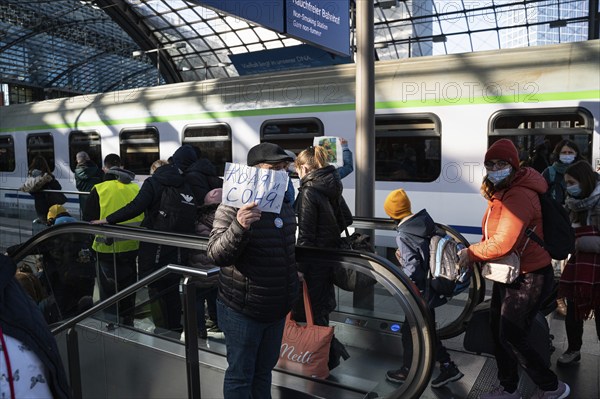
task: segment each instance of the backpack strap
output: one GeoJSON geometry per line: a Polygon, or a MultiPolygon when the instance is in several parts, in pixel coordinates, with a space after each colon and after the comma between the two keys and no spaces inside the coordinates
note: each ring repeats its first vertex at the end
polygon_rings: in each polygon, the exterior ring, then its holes
{"type": "Polygon", "coordinates": [[[549,181],[552,186],[555,182],[556,174],[556,170],[553,165],[548,168],[549,174],[549,181]]]}
{"type": "Polygon", "coordinates": [[[525,231],[525,234],[527,237],[535,242],[543,248],[545,249],[545,243],[533,230],[528,227],[525,231]]]}

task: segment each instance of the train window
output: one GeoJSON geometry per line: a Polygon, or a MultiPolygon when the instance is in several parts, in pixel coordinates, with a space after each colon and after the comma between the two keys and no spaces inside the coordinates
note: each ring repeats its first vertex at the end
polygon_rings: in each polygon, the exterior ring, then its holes
{"type": "Polygon", "coordinates": [[[552,157],[552,153],[555,147],[561,140],[568,139],[574,141],[579,148],[582,157],[591,163],[592,149],[593,117],[589,111],[580,107],[570,107],[566,108],[555,108],[511,110],[502,110],[491,116],[488,128],[490,145],[497,140],[503,138],[512,139],[519,150],[520,159],[523,163],[533,167],[541,172],[555,161],[552,157]]]}
{"type": "Polygon", "coordinates": [[[14,140],[12,136],[0,136],[0,171],[6,172],[10,172],[15,171],[16,165],[14,145],[14,140]]]}
{"type": "Polygon", "coordinates": [[[123,130],[120,135],[120,154],[123,165],[126,169],[130,170],[139,175],[148,175],[151,164],[160,158],[159,145],[159,132],[154,128],[150,128],[130,130],[123,130]]]}
{"type": "Polygon", "coordinates": [[[324,129],[322,121],[316,118],[294,118],[290,119],[268,120],[261,125],[260,132],[260,142],[269,142],[280,145],[284,149],[290,150],[297,154],[301,151],[312,145],[314,137],[323,136],[324,129]]]}
{"type": "Polygon", "coordinates": [[[54,171],[55,165],[54,142],[51,133],[39,133],[37,134],[29,134],[27,137],[27,157],[28,165],[30,165],[34,157],[38,155],[42,156],[46,160],[51,171],[54,171]]]}
{"type": "Polygon", "coordinates": [[[375,124],[376,177],[376,181],[406,181],[429,182],[436,180],[439,176],[441,169],[441,136],[439,119],[434,114],[411,114],[409,115],[376,115],[375,124]]]}
{"type": "Polygon", "coordinates": [[[103,167],[102,166],[101,142],[99,133],[93,131],[89,132],[79,131],[72,131],[69,136],[69,151],[70,169],[74,172],[77,165],[76,154],[84,150],[89,155],[91,160],[99,167],[103,167]]]}
{"type": "Polygon", "coordinates": [[[184,128],[182,144],[189,144],[199,149],[202,155],[211,161],[217,167],[217,173],[221,176],[223,175],[226,162],[232,162],[232,148],[231,129],[229,125],[224,123],[216,124],[191,126],[184,128]]]}

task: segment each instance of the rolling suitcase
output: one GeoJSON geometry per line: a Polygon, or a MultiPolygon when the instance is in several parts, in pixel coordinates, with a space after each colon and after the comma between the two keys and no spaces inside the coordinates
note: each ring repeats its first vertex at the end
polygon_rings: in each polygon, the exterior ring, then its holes
{"type": "MultiPolygon", "coordinates": [[[[489,322],[490,300],[486,300],[475,307],[471,318],[467,325],[463,342],[463,345],[466,350],[479,354],[484,353],[494,355],[494,346],[489,322]]],[[[550,366],[552,347],[552,343],[548,323],[542,312],[539,312],[534,319],[533,324],[528,340],[531,345],[537,352],[541,354],[547,366],[550,366]]]]}

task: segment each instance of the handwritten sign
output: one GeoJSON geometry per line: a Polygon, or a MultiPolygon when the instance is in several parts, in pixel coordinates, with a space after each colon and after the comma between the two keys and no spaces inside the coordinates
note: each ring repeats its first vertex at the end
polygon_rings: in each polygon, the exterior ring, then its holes
{"type": "Polygon", "coordinates": [[[328,154],[328,162],[332,165],[339,167],[343,166],[343,149],[341,144],[341,140],[339,137],[329,136],[323,136],[319,137],[314,137],[313,142],[313,146],[321,146],[325,148],[328,154]]]}
{"type": "Polygon", "coordinates": [[[279,170],[263,169],[235,163],[226,163],[224,172],[223,195],[223,204],[239,208],[250,203],[256,202],[261,211],[276,213],[280,213],[284,197],[288,184],[288,174],[283,170],[279,170]]]}

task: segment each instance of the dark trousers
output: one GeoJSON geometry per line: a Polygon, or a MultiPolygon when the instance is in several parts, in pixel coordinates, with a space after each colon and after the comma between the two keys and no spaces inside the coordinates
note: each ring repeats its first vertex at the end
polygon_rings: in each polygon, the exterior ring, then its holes
{"type": "MultiPolygon", "coordinates": [[[[403,366],[409,369],[411,368],[413,354],[412,337],[409,324],[405,321],[401,327],[401,333],[403,348],[403,366]]],[[[435,342],[436,346],[435,351],[435,360],[441,365],[450,362],[451,360],[448,350],[444,347],[436,332],[435,337],[435,342]]],[[[435,309],[430,307],[429,309],[431,314],[434,325],[435,325],[435,309]]]]}
{"type": "Polygon", "coordinates": [[[537,386],[542,390],[547,391],[556,390],[558,382],[557,376],[547,367],[542,355],[529,345],[528,338],[535,316],[540,309],[542,301],[552,292],[554,275],[552,267],[549,265],[544,268],[531,273],[522,274],[511,284],[494,283],[490,307],[490,323],[495,346],[495,354],[498,370],[498,379],[506,391],[513,392],[517,389],[519,380],[518,371],[519,363],[537,386]]]}
{"type": "MultiPolygon", "coordinates": [[[[181,321],[182,311],[182,306],[179,289],[180,276],[172,274],[164,277],[148,286],[148,291],[151,298],[151,310],[154,324],[159,327],[175,331],[182,331],[182,325],[181,321]]],[[[175,247],[141,242],[139,250],[139,261],[140,277],[145,277],[157,270],[168,264],[173,264],[186,265],[188,252],[187,250],[175,247]]]]}
{"type": "MultiPolygon", "coordinates": [[[[100,296],[102,300],[111,296],[136,282],[136,261],[138,250],[133,251],[112,253],[97,253],[99,268],[100,296]]],[[[118,303],[116,308],[109,308],[108,313],[116,313],[119,317],[122,323],[129,325],[133,325],[135,309],[135,295],[129,295],[118,303]]]]}
{"type": "MultiPolygon", "coordinates": [[[[583,344],[582,340],[584,324],[584,320],[577,320],[575,317],[575,303],[570,299],[566,299],[567,303],[567,314],[565,318],[565,325],[568,341],[568,351],[579,351],[583,344]]],[[[597,306],[594,310],[596,331],[599,341],[600,339],[600,306],[597,306]]]]}

